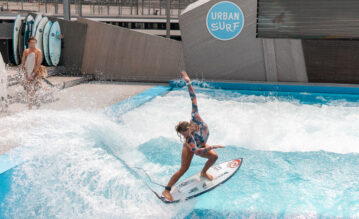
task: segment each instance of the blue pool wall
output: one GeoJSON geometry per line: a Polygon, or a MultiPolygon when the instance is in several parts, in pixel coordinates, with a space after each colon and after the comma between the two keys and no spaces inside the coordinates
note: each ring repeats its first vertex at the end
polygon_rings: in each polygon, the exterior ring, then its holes
{"type": "MultiPolygon", "coordinates": [[[[249,83],[241,82],[237,83],[229,82],[215,82],[199,81],[195,81],[191,83],[201,87],[205,87],[214,89],[233,90],[239,90],[260,91],[264,91],[287,92],[297,92],[301,93],[305,92],[312,93],[340,94],[359,95],[359,87],[350,86],[337,86],[311,85],[284,84],[255,83],[249,83]]],[[[168,85],[173,88],[179,88],[185,86],[184,81],[180,80],[171,80],[168,85]]]]}
{"type": "MultiPolygon", "coordinates": [[[[301,104],[327,104],[333,101],[346,101],[351,103],[355,102],[359,102],[359,87],[339,85],[328,86],[320,85],[308,85],[286,84],[251,83],[247,83],[241,82],[242,83],[224,82],[213,82],[193,81],[192,84],[201,88],[218,89],[227,90],[245,95],[268,96],[278,98],[278,100],[290,101],[291,100],[297,101],[301,104]]],[[[179,89],[185,85],[184,81],[180,80],[171,80],[169,84],[173,90],[179,89]]]]}

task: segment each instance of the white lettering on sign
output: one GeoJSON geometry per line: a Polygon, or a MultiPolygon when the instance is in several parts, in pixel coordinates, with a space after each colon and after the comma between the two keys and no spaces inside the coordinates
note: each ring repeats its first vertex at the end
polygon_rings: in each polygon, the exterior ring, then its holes
{"type": "Polygon", "coordinates": [[[211,19],[216,20],[214,19],[225,20],[240,20],[240,15],[239,13],[235,13],[229,12],[231,13],[223,12],[211,12],[211,19]]]}
{"type": "Polygon", "coordinates": [[[212,23],[211,25],[211,29],[212,31],[225,30],[228,32],[233,32],[238,28],[240,28],[240,22],[229,23],[223,22],[215,22],[217,23],[212,23]]]}

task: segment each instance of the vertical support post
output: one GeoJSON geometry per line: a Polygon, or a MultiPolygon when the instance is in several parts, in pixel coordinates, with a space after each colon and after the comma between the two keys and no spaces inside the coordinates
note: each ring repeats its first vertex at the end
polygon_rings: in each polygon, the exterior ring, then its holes
{"type": "Polygon", "coordinates": [[[82,17],[82,0],[79,0],[79,17],[82,17]]]}
{"type": "Polygon", "coordinates": [[[140,14],[139,13],[139,6],[138,8],[139,4],[139,0],[136,0],[136,15],[140,14]]]}
{"type": "Polygon", "coordinates": [[[133,5],[133,0],[131,0],[130,3],[130,15],[132,15],[133,5]]]}
{"type": "Polygon", "coordinates": [[[100,0],[98,0],[97,3],[98,10],[98,14],[100,14],[100,0]]]}
{"type": "Polygon", "coordinates": [[[121,15],[121,8],[122,0],[117,0],[119,1],[118,8],[118,14],[121,15]]]}
{"type": "Polygon", "coordinates": [[[141,15],[143,15],[144,9],[144,0],[142,0],[142,5],[141,6],[142,10],[141,15]]]}
{"type": "Polygon", "coordinates": [[[71,20],[70,7],[69,0],[63,0],[63,4],[64,18],[66,20],[71,20]]]}
{"type": "Polygon", "coordinates": [[[58,2],[56,0],[55,7],[55,14],[58,14],[58,2]]]}
{"type": "Polygon", "coordinates": [[[166,38],[170,38],[170,1],[172,0],[167,0],[166,15],[166,38]]]}

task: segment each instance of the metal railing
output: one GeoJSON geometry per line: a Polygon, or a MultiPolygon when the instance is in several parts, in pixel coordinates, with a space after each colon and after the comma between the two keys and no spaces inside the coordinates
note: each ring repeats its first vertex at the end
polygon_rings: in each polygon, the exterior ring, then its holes
{"type": "MultiPolygon", "coordinates": [[[[178,17],[185,7],[196,0],[69,0],[71,7],[71,16],[81,16],[85,17],[87,16],[100,17],[137,16],[166,17],[166,12],[167,2],[170,1],[170,13],[171,17],[178,17]]],[[[6,1],[0,1],[0,11],[28,11],[54,15],[63,15],[63,7],[62,0],[42,0],[38,1],[32,0],[8,0],[6,1]]]]}

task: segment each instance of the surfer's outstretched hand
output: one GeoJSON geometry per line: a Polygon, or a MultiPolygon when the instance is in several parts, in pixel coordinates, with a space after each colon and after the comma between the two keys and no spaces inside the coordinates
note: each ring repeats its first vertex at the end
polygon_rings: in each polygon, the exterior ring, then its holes
{"type": "Polygon", "coordinates": [[[213,147],[213,149],[221,148],[224,148],[224,146],[219,145],[215,145],[211,147],[213,147]]]}

